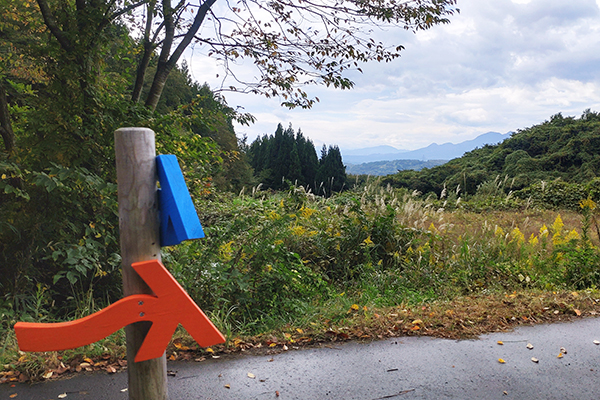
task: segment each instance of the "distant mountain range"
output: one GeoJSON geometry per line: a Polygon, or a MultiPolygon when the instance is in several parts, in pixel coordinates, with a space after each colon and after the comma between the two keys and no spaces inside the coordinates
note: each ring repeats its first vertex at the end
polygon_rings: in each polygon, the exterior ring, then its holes
{"type": "Polygon", "coordinates": [[[452,159],[461,157],[466,153],[480,147],[497,144],[510,137],[512,132],[501,134],[497,132],[488,132],[473,139],[456,144],[446,143],[441,145],[434,143],[424,148],[410,151],[398,149],[385,145],[367,148],[347,150],[342,150],[342,157],[348,174],[386,175],[395,173],[399,170],[430,168],[444,163],[452,159]]]}
{"type": "Polygon", "coordinates": [[[504,134],[496,132],[489,132],[478,136],[474,139],[455,144],[451,143],[445,143],[440,145],[435,143],[423,148],[411,151],[399,149],[385,145],[367,148],[347,150],[342,150],[342,156],[344,164],[348,165],[353,164],[353,165],[380,161],[405,160],[418,160],[422,161],[435,160],[448,160],[460,157],[465,153],[488,144],[498,144],[511,135],[511,132],[504,134]]]}

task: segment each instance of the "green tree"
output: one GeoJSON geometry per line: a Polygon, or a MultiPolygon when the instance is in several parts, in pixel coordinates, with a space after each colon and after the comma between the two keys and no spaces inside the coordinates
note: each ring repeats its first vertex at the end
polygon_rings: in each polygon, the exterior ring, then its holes
{"type": "Polygon", "coordinates": [[[169,73],[173,70],[184,51],[193,41],[202,46],[208,54],[221,61],[225,69],[225,76],[231,76],[240,86],[230,86],[229,89],[262,94],[268,96],[282,96],[286,106],[310,107],[315,101],[296,86],[309,83],[321,83],[341,88],[350,88],[354,84],[342,74],[347,69],[358,68],[357,62],[372,61],[389,61],[399,56],[402,45],[391,46],[371,39],[369,28],[374,25],[393,25],[415,31],[428,29],[437,24],[449,23],[447,17],[458,11],[455,7],[456,0],[412,0],[401,2],[386,0],[376,2],[344,0],[335,4],[292,2],[277,0],[265,3],[253,0],[243,0],[234,4],[221,5],[214,0],[195,3],[178,2],[175,6],[171,0],[146,0],[138,3],[146,8],[144,19],[136,22],[143,27],[142,50],[132,99],[138,102],[152,52],[159,51],[159,60],[145,104],[152,109],[156,107],[169,73]],[[258,81],[243,81],[231,67],[239,57],[253,60],[259,76],[258,81]],[[307,28],[305,21],[311,21],[311,26],[307,28]]]}
{"type": "Polygon", "coordinates": [[[318,184],[317,194],[322,194],[329,197],[334,192],[339,192],[344,189],[346,181],[346,174],[340,150],[338,146],[331,146],[328,148],[323,144],[319,166],[315,179],[318,184]]]}

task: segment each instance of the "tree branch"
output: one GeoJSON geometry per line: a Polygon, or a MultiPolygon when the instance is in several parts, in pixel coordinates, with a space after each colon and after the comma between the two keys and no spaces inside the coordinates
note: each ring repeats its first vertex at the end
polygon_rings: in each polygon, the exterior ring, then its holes
{"type": "Polygon", "coordinates": [[[61,46],[65,51],[70,52],[73,50],[73,45],[67,38],[64,33],[59,27],[48,5],[47,0],[37,0],[38,5],[42,14],[44,21],[46,25],[58,41],[61,46]]]}

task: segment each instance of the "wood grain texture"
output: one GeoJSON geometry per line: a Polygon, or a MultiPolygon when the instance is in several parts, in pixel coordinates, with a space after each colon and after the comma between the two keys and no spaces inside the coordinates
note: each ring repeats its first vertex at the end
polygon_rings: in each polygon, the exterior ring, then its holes
{"type": "MultiPolygon", "coordinates": [[[[139,294],[153,294],[152,291],[131,266],[131,263],[156,259],[160,261],[161,257],[160,250],[157,193],[156,157],[154,132],[146,128],[122,128],[115,131],[115,144],[119,209],[119,222],[124,296],[139,294]]],[[[136,363],[134,359],[151,326],[151,322],[137,322],[126,327],[128,370],[128,391],[130,400],[168,400],[166,365],[166,358],[163,352],[162,357],[136,363]]]]}

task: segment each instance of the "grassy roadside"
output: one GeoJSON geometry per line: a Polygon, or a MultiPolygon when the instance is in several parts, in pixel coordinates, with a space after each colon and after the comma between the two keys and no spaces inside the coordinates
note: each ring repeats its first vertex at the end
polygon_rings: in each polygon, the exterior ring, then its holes
{"type": "MultiPolygon", "coordinates": [[[[423,335],[452,338],[467,338],[524,324],[559,321],[597,315],[600,297],[600,243],[596,204],[588,198],[567,210],[552,210],[530,207],[529,202],[513,199],[510,194],[494,200],[493,207],[487,207],[489,198],[461,200],[456,191],[451,198],[424,198],[406,191],[370,185],[326,199],[316,197],[297,187],[286,193],[253,192],[211,200],[199,207],[207,236],[202,240],[163,249],[163,263],[227,338],[227,344],[199,350],[183,329],[177,332],[166,353],[170,360],[200,360],[237,352],[270,352],[342,340],[374,340],[392,336],[423,335]]],[[[27,302],[0,304],[0,382],[54,379],[82,371],[105,371],[111,374],[126,367],[123,331],[97,343],[66,352],[19,353],[12,328],[16,321],[45,322],[69,320],[93,313],[104,306],[92,301],[78,303],[75,315],[53,313],[56,296],[52,288],[39,285],[37,293],[27,302]]],[[[73,294],[73,298],[96,299],[99,295],[91,289],[73,294]]]]}
{"type": "MultiPolygon", "coordinates": [[[[594,317],[600,313],[600,291],[595,289],[575,291],[554,291],[522,290],[509,293],[495,293],[458,297],[453,300],[379,308],[352,302],[352,298],[338,296],[294,322],[282,323],[274,329],[254,335],[230,332],[226,343],[205,349],[198,348],[192,338],[181,327],[175,334],[166,352],[168,360],[182,360],[201,362],[209,358],[242,353],[269,354],[323,344],[353,340],[366,341],[395,337],[419,335],[453,339],[470,339],[489,332],[506,331],[522,325],[568,321],[588,317],[594,317]]],[[[14,336],[10,334],[5,338],[0,369],[0,383],[23,382],[64,378],[76,373],[93,371],[108,373],[114,373],[126,368],[124,333],[120,331],[106,339],[88,346],[68,351],[39,353],[23,353],[18,350],[14,336]]]]}

